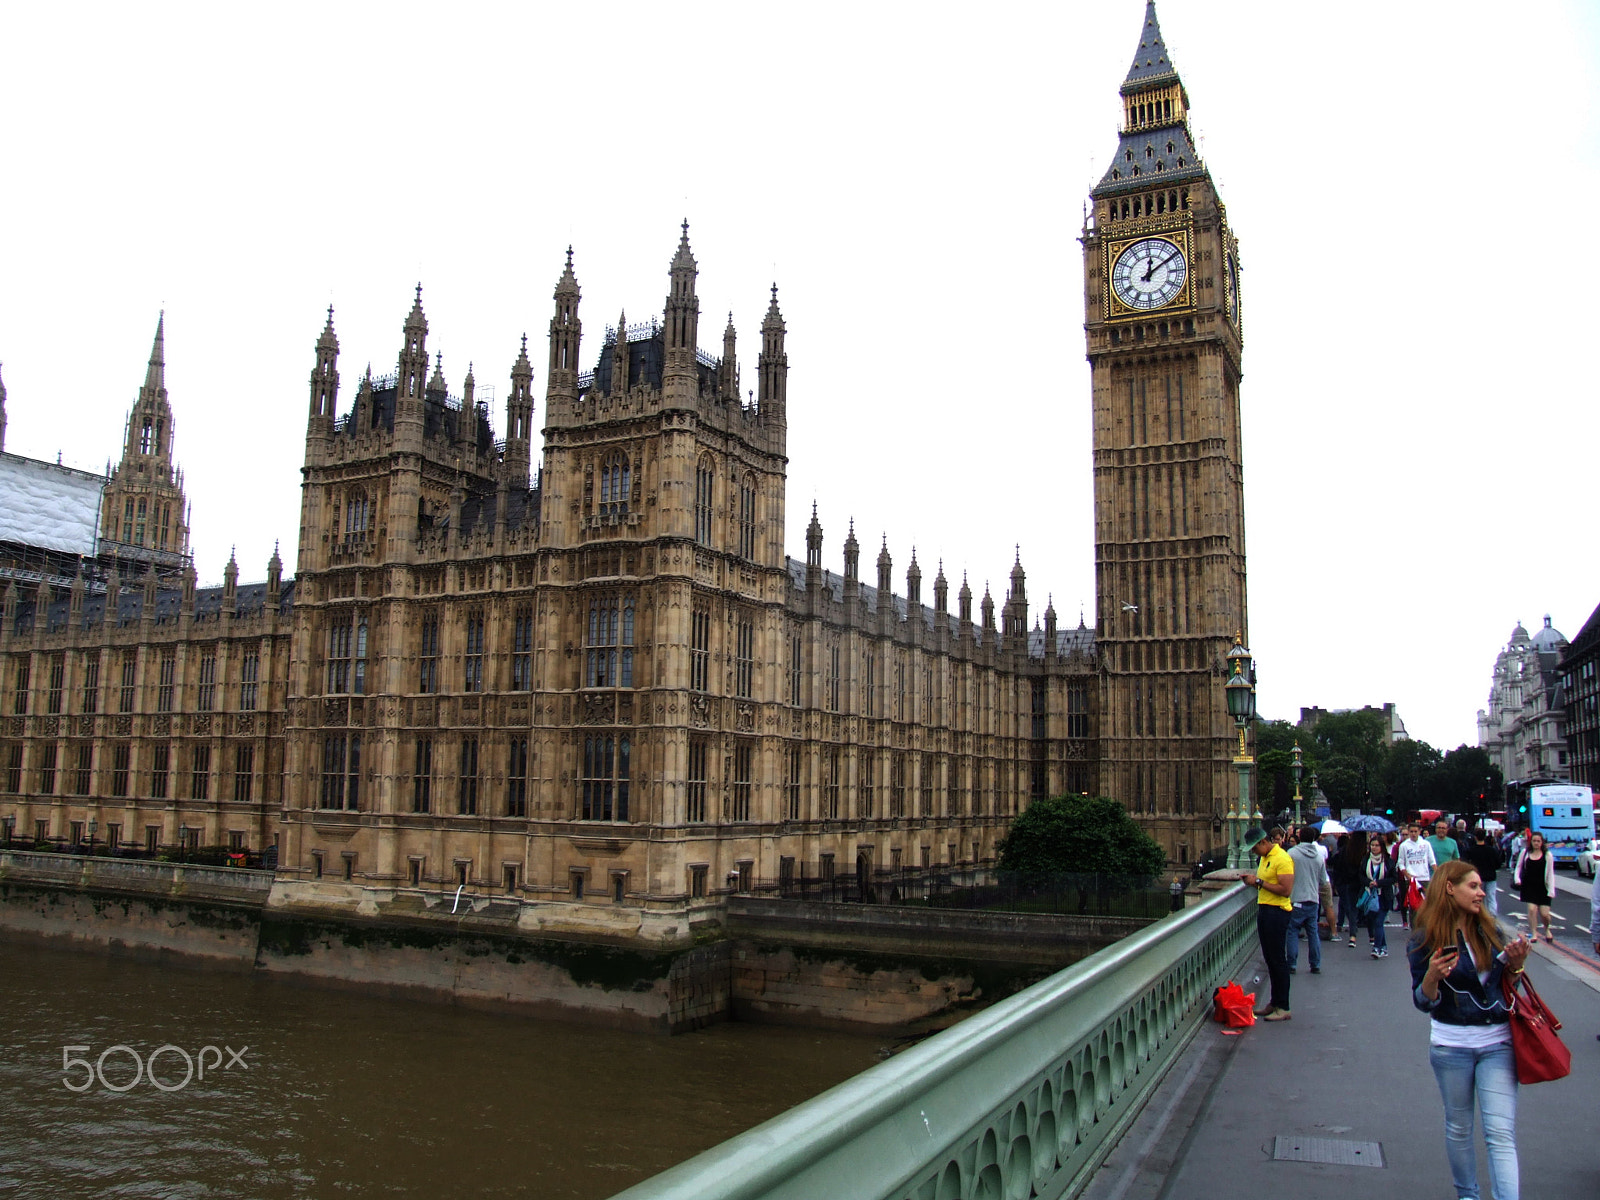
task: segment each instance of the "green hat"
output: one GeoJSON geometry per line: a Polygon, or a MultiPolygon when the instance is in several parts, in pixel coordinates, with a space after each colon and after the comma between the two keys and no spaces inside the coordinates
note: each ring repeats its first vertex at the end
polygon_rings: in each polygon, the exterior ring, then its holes
{"type": "Polygon", "coordinates": [[[1254,826],[1245,831],[1241,845],[1253,848],[1265,840],[1270,840],[1270,834],[1264,829],[1258,826],[1254,826]]]}

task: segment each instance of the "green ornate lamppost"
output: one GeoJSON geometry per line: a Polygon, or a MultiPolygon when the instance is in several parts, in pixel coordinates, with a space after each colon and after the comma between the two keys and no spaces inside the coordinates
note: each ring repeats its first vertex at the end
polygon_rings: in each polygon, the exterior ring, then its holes
{"type": "Polygon", "coordinates": [[[1239,790],[1237,813],[1230,809],[1230,842],[1229,865],[1232,869],[1248,866],[1253,848],[1240,845],[1245,831],[1252,822],[1252,806],[1250,798],[1250,778],[1253,760],[1248,751],[1247,738],[1248,728],[1255,716],[1256,698],[1252,657],[1242,642],[1242,634],[1237,634],[1235,644],[1228,654],[1229,677],[1225,687],[1227,710],[1235,721],[1239,740],[1234,764],[1238,772],[1239,790]]]}
{"type": "Polygon", "coordinates": [[[1297,831],[1302,822],[1302,797],[1301,784],[1304,767],[1302,752],[1296,741],[1293,747],[1292,773],[1295,787],[1294,799],[1295,809],[1295,824],[1297,831]]]}

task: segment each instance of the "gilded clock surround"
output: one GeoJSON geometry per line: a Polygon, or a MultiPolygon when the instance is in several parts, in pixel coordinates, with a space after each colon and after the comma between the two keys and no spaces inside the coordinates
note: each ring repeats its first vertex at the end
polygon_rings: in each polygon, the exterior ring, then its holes
{"type": "Polygon", "coordinates": [[[1158,224],[1137,225],[1126,235],[1105,241],[1101,271],[1107,286],[1103,287],[1104,317],[1109,320],[1147,318],[1157,313],[1163,314],[1193,308],[1197,264],[1191,251],[1190,224],[1186,222],[1176,224],[1166,222],[1158,224]],[[1172,300],[1152,308],[1136,308],[1125,303],[1117,294],[1112,282],[1114,264],[1128,247],[1150,239],[1159,239],[1173,243],[1183,255],[1187,273],[1183,286],[1172,300]]]}

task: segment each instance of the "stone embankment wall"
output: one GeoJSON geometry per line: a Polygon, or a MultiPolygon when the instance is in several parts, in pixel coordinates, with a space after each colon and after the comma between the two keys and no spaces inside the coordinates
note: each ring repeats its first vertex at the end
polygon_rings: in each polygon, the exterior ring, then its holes
{"type": "Polygon", "coordinates": [[[1145,926],[1149,921],[1119,917],[1056,916],[965,910],[801,902],[739,896],[727,901],[726,929],[733,943],[733,1015],[739,1019],[848,1027],[914,1029],[944,1022],[1011,994],[1145,926]]]}
{"type": "Polygon", "coordinates": [[[0,850],[0,931],[120,952],[174,955],[331,986],[587,1020],[633,1029],[679,1032],[731,1018],[900,1031],[949,1020],[1027,985],[1146,924],[1128,919],[1041,916],[731,898],[722,910],[720,928],[668,944],[636,935],[562,932],[558,905],[530,905],[499,897],[462,898],[399,891],[370,898],[356,910],[318,906],[315,896],[287,892],[269,872],[0,850]]]}

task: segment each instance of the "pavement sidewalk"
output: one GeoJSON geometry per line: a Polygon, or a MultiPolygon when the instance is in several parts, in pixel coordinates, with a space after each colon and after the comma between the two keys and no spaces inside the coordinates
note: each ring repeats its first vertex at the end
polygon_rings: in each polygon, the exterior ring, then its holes
{"type": "MultiPolygon", "coordinates": [[[[1291,987],[1292,1021],[1258,1024],[1234,1037],[1208,1022],[1084,1193],[1088,1200],[1206,1200],[1220,1196],[1288,1196],[1300,1200],[1351,1200],[1352,1196],[1455,1200],[1444,1149],[1442,1105],[1428,1059],[1429,1020],[1411,1005],[1403,929],[1389,928],[1390,957],[1374,961],[1363,933],[1354,951],[1344,941],[1323,944],[1323,972],[1309,976],[1305,945],[1291,987]],[[1382,1167],[1273,1160],[1276,1137],[1331,1139],[1325,1149],[1349,1151],[1346,1142],[1377,1142],[1381,1149],[1382,1167]]],[[[1523,1196],[1530,1198],[1600,1196],[1600,972],[1540,945],[1529,965],[1530,977],[1564,1025],[1563,1038],[1573,1052],[1573,1073],[1564,1080],[1519,1089],[1518,1136],[1523,1196]]],[[[1265,997],[1265,970],[1258,954],[1243,970],[1239,983],[1265,997]]],[[[1479,1185],[1485,1200],[1491,1195],[1479,1132],[1479,1185]]]]}

